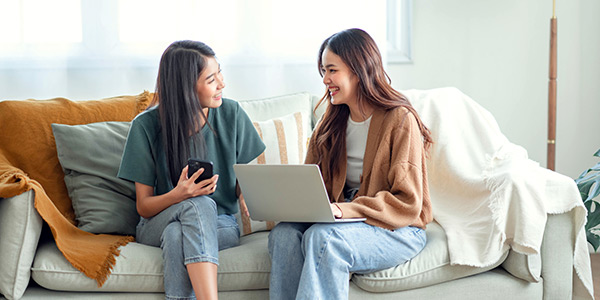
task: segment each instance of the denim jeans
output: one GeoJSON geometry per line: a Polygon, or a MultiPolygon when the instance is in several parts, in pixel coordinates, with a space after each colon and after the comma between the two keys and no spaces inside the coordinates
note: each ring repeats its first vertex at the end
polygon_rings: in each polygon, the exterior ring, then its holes
{"type": "Polygon", "coordinates": [[[165,295],[167,299],[196,299],[187,271],[186,265],[190,263],[207,262],[218,264],[218,251],[238,245],[240,237],[238,225],[234,215],[217,215],[216,203],[210,198],[206,196],[201,196],[188,199],[169,207],[153,217],[148,219],[142,217],[137,226],[136,233],[137,242],[153,246],[159,246],[162,250],[164,266],[164,281],[165,295]]]}
{"type": "Polygon", "coordinates": [[[270,300],[285,299],[348,299],[350,273],[368,273],[402,264],[417,255],[426,245],[426,235],[424,230],[416,227],[404,227],[392,231],[360,222],[353,223],[279,223],[269,234],[268,247],[272,262],[270,285],[270,300]]]}

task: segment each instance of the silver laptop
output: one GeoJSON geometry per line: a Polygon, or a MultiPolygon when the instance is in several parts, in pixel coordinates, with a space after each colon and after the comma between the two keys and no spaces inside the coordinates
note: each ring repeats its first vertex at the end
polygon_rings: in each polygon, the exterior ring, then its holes
{"type": "Polygon", "coordinates": [[[246,164],[234,164],[234,169],[244,197],[251,219],[261,221],[310,222],[321,222],[325,223],[340,222],[353,222],[366,220],[365,218],[343,219],[336,219],[331,210],[327,193],[318,165],[268,165],[246,164]]]}

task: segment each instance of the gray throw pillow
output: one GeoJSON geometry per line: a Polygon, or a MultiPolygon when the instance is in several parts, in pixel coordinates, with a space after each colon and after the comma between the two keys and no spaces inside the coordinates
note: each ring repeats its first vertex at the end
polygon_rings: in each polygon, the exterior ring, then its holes
{"type": "Polygon", "coordinates": [[[135,183],[118,178],[117,175],[128,131],[130,126],[130,122],[101,122],[81,125],[74,125],[52,124],[59,160],[65,174],[64,179],[80,229],[93,233],[119,234],[134,235],[139,218],[136,208],[135,183]]]}

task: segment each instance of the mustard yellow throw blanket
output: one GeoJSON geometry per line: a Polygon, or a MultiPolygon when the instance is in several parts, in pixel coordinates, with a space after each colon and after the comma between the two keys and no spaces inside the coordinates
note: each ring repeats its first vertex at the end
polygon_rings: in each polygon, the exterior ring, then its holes
{"type": "Polygon", "coordinates": [[[62,98],[43,100],[0,101],[0,197],[11,197],[33,189],[35,193],[35,207],[43,219],[50,227],[58,248],[72,265],[87,276],[97,281],[100,287],[106,280],[115,262],[115,256],[119,254],[118,247],[134,240],[132,236],[123,236],[88,233],[77,228],[74,214],[64,181],[64,174],[58,159],[51,123],[56,123],[73,125],[107,121],[129,121],[148,106],[152,97],[151,93],[146,91],[136,96],[123,96],[98,100],[80,101],[72,101],[62,98]]]}

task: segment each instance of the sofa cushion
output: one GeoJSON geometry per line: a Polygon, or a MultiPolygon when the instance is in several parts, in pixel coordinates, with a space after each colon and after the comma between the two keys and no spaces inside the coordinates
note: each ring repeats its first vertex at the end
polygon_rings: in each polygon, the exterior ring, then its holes
{"type": "MultiPolygon", "coordinates": [[[[308,135],[308,131],[306,127],[307,120],[306,113],[300,112],[295,113],[264,121],[254,121],[253,123],[256,129],[266,146],[265,151],[250,163],[253,164],[302,164],[305,158],[308,135]]],[[[238,214],[237,216],[242,235],[244,235],[259,231],[270,230],[275,226],[275,222],[255,221],[244,215],[238,214]]]]}
{"type": "Polygon", "coordinates": [[[30,270],[42,228],[42,220],[34,207],[34,192],[31,190],[15,197],[5,198],[0,198],[0,270],[0,294],[4,295],[7,299],[20,299],[28,285],[30,277],[30,270]]]}
{"type": "MultiPolygon", "coordinates": [[[[65,291],[99,291],[110,292],[114,291],[137,292],[164,292],[162,252],[160,248],[132,242],[119,248],[121,252],[117,259],[110,276],[102,287],[98,287],[96,281],[85,276],[69,264],[51,240],[39,247],[31,270],[34,281],[44,288],[65,291]]],[[[263,232],[241,237],[241,246],[227,249],[219,252],[218,285],[219,291],[246,290],[263,289],[268,288],[269,283],[270,261],[267,250],[267,233],[263,232]]]]}
{"type": "Polygon", "coordinates": [[[250,163],[265,164],[302,164],[305,158],[309,128],[306,128],[307,120],[306,113],[299,111],[288,115],[263,121],[252,121],[255,127],[266,146],[265,151],[250,163]]]}
{"type": "Polygon", "coordinates": [[[307,117],[305,121],[307,132],[311,132],[312,124],[310,117],[312,113],[312,96],[308,93],[296,93],[292,94],[279,96],[268,98],[245,100],[240,100],[239,102],[241,106],[246,112],[252,121],[266,121],[270,119],[277,118],[297,112],[302,112],[307,117]]]}
{"type": "Polygon", "coordinates": [[[367,274],[354,274],[352,280],[356,285],[365,290],[372,292],[385,292],[400,291],[428,286],[464,277],[484,272],[493,269],[502,263],[505,259],[508,252],[495,263],[484,268],[473,267],[461,265],[451,265],[449,257],[446,236],[444,231],[440,225],[435,221],[427,225],[427,243],[424,250],[411,260],[401,265],[391,268],[367,274]]]}
{"type": "Polygon", "coordinates": [[[118,178],[117,174],[129,128],[131,122],[101,122],[82,125],[74,125],[52,124],[56,145],[59,160],[65,174],[64,178],[79,228],[89,232],[98,233],[135,235],[136,224],[140,221],[135,202],[136,197],[134,183],[118,178]]]}
{"type": "MultiPolygon", "coordinates": [[[[311,119],[314,97],[307,93],[297,93],[267,98],[244,100],[238,101],[250,118],[259,132],[266,131],[260,136],[277,136],[275,126],[275,122],[279,122],[284,129],[285,135],[285,143],[273,138],[263,139],[267,147],[264,154],[252,163],[281,163],[285,161],[290,164],[295,163],[303,163],[304,159],[306,143],[312,131],[313,123],[311,119]],[[291,153],[286,151],[285,153],[279,150],[279,145],[286,145],[286,149],[290,148],[295,151],[291,153]],[[297,121],[295,113],[300,113],[302,121],[301,127],[297,121]],[[303,150],[304,154],[297,153],[296,149],[300,149],[300,142],[303,141],[303,150]],[[289,134],[297,136],[297,139],[293,138],[289,138],[289,134]],[[304,137],[300,137],[299,131],[300,127],[304,137]],[[283,160],[281,154],[285,154],[283,160]]],[[[236,215],[240,229],[241,234],[244,235],[259,231],[270,230],[275,224],[270,222],[255,221],[246,216],[242,216],[239,212],[236,215]]]]}
{"type": "Polygon", "coordinates": [[[541,254],[525,254],[517,252],[511,249],[506,259],[502,264],[502,267],[512,275],[518,278],[525,280],[529,282],[539,282],[541,278],[541,254]]]}

